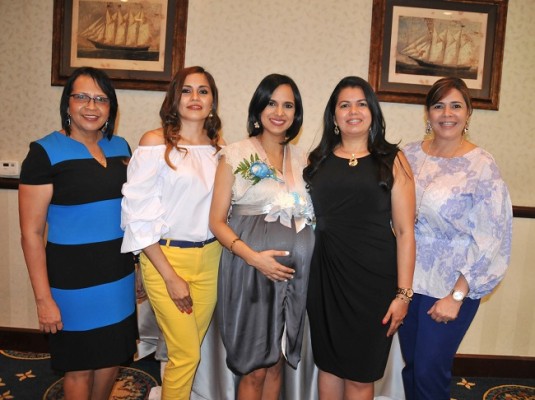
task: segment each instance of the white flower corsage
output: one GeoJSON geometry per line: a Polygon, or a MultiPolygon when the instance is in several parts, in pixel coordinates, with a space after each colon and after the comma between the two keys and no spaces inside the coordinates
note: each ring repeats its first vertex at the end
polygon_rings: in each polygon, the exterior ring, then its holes
{"type": "Polygon", "coordinates": [[[314,225],[315,219],[313,209],[311,202],[297,192],[279,192],[275,197],[272,203],[272,207],[265,219],[266,221],[271,222],[275,221],[280,217],[280,221],[284,226],[291,227],[291,221],[292,217],[295,217],[297,232],[304,228],[304,225],[314,225]]]}

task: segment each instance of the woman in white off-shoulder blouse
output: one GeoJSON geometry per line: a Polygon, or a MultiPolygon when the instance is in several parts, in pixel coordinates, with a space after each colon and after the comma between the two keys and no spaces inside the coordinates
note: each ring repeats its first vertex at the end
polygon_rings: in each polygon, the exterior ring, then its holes
{"type": "Polygon", "coordinates": [[[201,67],[190,67],[178,72],[171,83],[160,111],[163,127],[144,134],[129,163],[127,183],[123,186],[122,223],[125,233],[122,251],[140,253],[140,262],[145,288],[168,348],[168,361],[162,381],[162,399],[189,399],[193,380],[200,357],[200,346],[209,325],[216,302],[217,274],[221,247],[208,227],[208,219],[219,147],[219,129],[221,124],[216,112],[218,95],[213,77],[201,67]]]}

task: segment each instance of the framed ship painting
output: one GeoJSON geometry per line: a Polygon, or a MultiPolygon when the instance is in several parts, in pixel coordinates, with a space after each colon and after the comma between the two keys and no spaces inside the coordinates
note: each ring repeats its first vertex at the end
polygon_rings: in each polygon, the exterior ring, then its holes
{"type": "Polygon", "coordinates": [[[470,90],[475,108],[497,110],[499,106],[499,94],[502,68],[507,8],[508,0],[373,0],[369,72],[369,81],[381,101],[423,104],[428,90],[435,81],[445,76],[455,76],[463,79],[470,90]]]}
{"type": "Polygon", "coordinates": [[[173,76],[184,64],[187,21],[188,0],[54,0],[54,15],[52,61],[52,85],[63,85],[74,69],[83,66],[89,66],[105,70],[113,81],[115,88],[147,90],[165,90],[173,76]]]}

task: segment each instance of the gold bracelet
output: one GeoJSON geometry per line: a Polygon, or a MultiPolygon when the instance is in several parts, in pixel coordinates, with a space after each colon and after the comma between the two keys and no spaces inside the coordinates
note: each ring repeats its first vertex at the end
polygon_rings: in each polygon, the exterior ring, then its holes
{"type": "Polygon", "coordinates": [[[231,243],[229,247],[229,251],[233,254],[234,254],[233,249],[234,244],[238,241],[240,241],[242,240],[238,237],[236,237],[231,243]]]}
{"type": "Polygon", "coordinates": [[[409,304],[412,300],[412,299],[402,294],[396,294],[396,296],[395,297],[401,300],[407,304],[409,304]]]}
{"type": "Polygon", "coordinates": [[[398,288],[396,292],[398,294],[400,294],[412,299],[414,293],[412,288],[398,288]]]}

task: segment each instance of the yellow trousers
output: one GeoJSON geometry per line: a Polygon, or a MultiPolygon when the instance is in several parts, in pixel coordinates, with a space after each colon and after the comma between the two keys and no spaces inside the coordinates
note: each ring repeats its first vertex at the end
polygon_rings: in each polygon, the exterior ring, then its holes
{"type": "Polygon", "coordinates": [[[209,325],[215,307],[217,296],[217,277],[221,248],[220,243],[216,241],[201,248],[184,248],[161,246],[163,252],[178,275],[188,282],[190,293],[193,303],[193,312],[189,314],[180,312],[168,293],[164,282],[160,274],[144,254],[140,255],[140,263],[146,291],[151,304],[154,310],[157,322],[163,333],[168,351],[168,362],[164,373],[162,385],[162,400],[189,400],[195,373],[200,360],[200,347],[209,325]]]}

